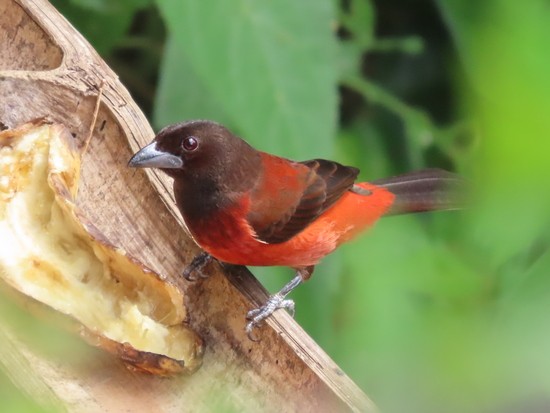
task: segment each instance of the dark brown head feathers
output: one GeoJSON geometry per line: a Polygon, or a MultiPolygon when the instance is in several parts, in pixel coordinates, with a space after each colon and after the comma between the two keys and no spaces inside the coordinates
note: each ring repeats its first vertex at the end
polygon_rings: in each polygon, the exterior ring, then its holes
{"type": "Polygon", "coordinates": [[[253,186],[256,179],[261,170],[261,161],[259,153],[242,139],[234,135],[225,127],[214,122],[200,120],[175,124],[162,129],[155,138],[157,150],[170,153],[180,158],[183,162],[183,166],[178,169],[165,169],[164,172],[175,178],[174,188],[178,205],[184,214],[202,214],[205,208],[215,208],[227,203],[227,198],[233,198],[253,186]]]}

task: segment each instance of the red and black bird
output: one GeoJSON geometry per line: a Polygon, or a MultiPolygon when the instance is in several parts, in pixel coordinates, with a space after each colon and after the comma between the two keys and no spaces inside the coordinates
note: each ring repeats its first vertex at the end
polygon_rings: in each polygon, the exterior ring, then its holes
{"type": "Polygon", "coordinates": [[[461,185],[461,179],[454,174],[438,169],[428,169],[370,182],[355,182],[359,172],[357,168],[342,165],[336,162],[320,159],[297,162],[259,151],[221,125],[213,122],[200,120],[180,123],[166,127],[159,132],[153,142],[136,153],[129,162],[129,166],[159,168],[174,179],[174,193],[177,205],[195,241],[210,256],[224,263],[259,266],[288,266],[296,270],[296,276],[276,294],[272,295],[264,306],[249,312],[247,330],[249,334],[256,325],[280,308],[294,309],[294,303],[285,296],[298,285],[310,277],[316,264],[340,245],[372,225],[383,215],[457,208],[457,187],[461,185]]]}

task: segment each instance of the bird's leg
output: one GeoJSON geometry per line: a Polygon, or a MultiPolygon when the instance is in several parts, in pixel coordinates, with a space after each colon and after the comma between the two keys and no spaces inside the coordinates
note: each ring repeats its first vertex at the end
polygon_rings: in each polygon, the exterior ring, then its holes
{"type": "Polygon", "coordinates": [[[201,252],[194,257],[192,261],[184,270],[182,275],[186,280],[191,281],[195,281],[199,278],[207,278],[208,276],[203,273],[202,269],[213,260],[213,257],[209,254],[205,252],[201,252]]]}
{"type": "Polygon", "coordinates": [[[250,320],[246,327],[246,331],[248,336],[252,341],[256,341],[251,334],[254,328],[258,326],[261,322],[267,318],[277,310],[282,308],[287,309],[292,316],[294,316],[295,308],[294,300],[286,299],[286,296],[304,281],[310,278],[310,277],[313,272],[314,266],[309,266],[298,269],[293,279],[289,282],[279,291],[275,294],[271,295],[267,301],[262,307],[249,311],[247,315],[247,319],[250,320]]]}

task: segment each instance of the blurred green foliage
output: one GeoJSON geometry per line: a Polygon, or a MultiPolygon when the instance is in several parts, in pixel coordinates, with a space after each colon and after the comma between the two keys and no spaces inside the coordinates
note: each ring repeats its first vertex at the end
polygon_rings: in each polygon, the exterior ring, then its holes
{"type": "Polygon", "coordinates": [[[45,311],[36,306],[33,311],[29,311],[34,305],[27,303],[23,309],[21,298],[13,299],[18,296],[7,287],[3,285],[0,292],[2,296],[0,303],[0,342],[2,347],[3,359],[0,368],[0,389],[1,411],[8,413],[44,413],[65,411],[53,396],[49,387],[38,379],[28,375],[37,367],[30,365],[31,361],[18,353],[19,349],[15,349],[21,344],[31,347],[33,351],[46,356],[62,357],[76,364],[86,359],[90,349],[80,338],[73,333],[60,328],[62,316],[58,318],[51,316],[47,317],[45,311]],[[39,403],[26,396],[40,395],[41,399],[39,403]],[[4,372],[4,367],[10,373],[9,377],[4,372]],[[17,386],[21,386],[24,391],[20,391],[17,386]],[[16,386],[12,381],[15,377],[16,386]],[[43,317],[37,316],[43,312],[43,317]]]}
{"type": "MultiPolygon", "coordinates": [[[[415,168],[439,166],[463,173],[472,183],[471,206],[467,211],[383,219],[369,234],[346,246],[320,264],[313,279],[295,293],[298,321],[385,412],[510,412],[549,411],[550,399],[550,326],[546,320],[550,304],[550,190],[550,8],[546,0],[520,2],[509,0],[341,0],[278,1],[126,0],[54,0],[54,4],[76,25],[116,70],[156,126],[191,118],[208,118],[221,121],[261,149],[297,159],[327,157],[360,167],[365,180],[415,168]]],[[[277,290],[291,275],[287,270],[254,268],[271,291],[277,290]]]]}
{"type": "Polygon", "coordinates": [[[0,370],[0,395],[2,402],[2,411],[9,413],[46,413],[53,410],[46,410],[42,408],[24,396],[18,390],[0,370]]]}

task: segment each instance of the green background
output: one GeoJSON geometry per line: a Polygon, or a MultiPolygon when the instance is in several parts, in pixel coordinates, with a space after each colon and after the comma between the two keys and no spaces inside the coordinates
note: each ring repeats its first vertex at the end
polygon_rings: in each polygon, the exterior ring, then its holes
{"type": "MultiPolygon", "coordinates": [[[[510,0],[346,0],[276,0],[56,0],[52,3],[80,30],[121,77],[157,129],[169,123],[194,118],[209,118],[222,122],[260,149],[299,160],[324,157],[361,168],[361,179],[368,180],[423,167],[441,167],[464,174],[471,186],[469,206],[465,211],[386,218],[372,230],[326,259],[316,269],[313,279],[292,294],[297,306],[296,319],[385,412],[521,412],[550,411],[550,241],[550,6],[547,0],[514,1],[510,0]]],[[[287,269],[253,268],[270,291],[277,291],[292,275],[287,269]]]]}

